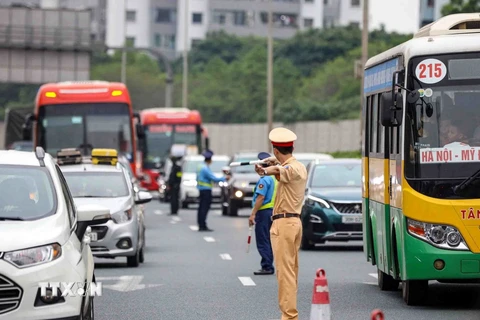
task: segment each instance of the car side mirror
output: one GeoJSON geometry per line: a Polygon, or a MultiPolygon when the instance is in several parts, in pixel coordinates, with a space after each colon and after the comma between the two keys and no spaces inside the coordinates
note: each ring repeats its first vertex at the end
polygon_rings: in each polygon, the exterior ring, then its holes
{"type": "Polygon", "coordinates": [[[83,205],[78,207],[77,210],[78,218],[78,222],[86,223],[88,225],[102,224],[108,222],[111,218],[110,209],[103,206],[97,205],[83,205]]]}
{"type": "Polygon", "coordinates": [[[148,192],[144,191],[140,191],[137,193],[137,197],[135,201],[135,204],[142,204],[150,202],[152,199],[152,195],[148,192]]]}

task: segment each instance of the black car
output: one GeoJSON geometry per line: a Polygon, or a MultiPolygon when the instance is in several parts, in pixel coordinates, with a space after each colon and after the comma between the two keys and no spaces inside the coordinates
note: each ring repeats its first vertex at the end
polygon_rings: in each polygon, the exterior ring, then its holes
{"type": "Polygon", "coordinates": [[[312,162],[308,166],[308,174],[305,200],[301,214],[303,229],[301,248],[305,250],[313,248],[317,244],[322,244],[326,241],[341,241],[362,240],[362,182],[361,159],[336,159],[334,160],[324,160],[312,162]]]}
{"type": "MultiPolygon", "coordinates": [[[[242,208],[252,208],[253,190],[260,177],[255,171],[255,167],[252,165],[247,165],[249,166],[230,167],[231,179],[227,182],[219,184],[221,189],[222,214],[226,216],[238,216],[238,210],[242,208]]],[[[233,156],[231,162],[242,162],[258,160],[258,153],[238,153],[233,156]]]]}

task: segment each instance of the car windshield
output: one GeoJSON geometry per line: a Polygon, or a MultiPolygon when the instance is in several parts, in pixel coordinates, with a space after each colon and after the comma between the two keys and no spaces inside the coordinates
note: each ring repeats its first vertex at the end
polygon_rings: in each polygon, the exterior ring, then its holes
{"type": "Polygon", "coordinates": [[[42,167],[20,166],[17,165],[13,166],[2,165],[0,168],[0,221],[9,219],[18,220],[33,220],[54,214],[56,210],[56,198],[53,184],[47,169],[42,167]]]}
{"type": "MultiPolygon", "coordinates": [[[[183,172],[188,173],[196,173],[200,170],[204,163],[203,159],[199,160],[190,160],[186,161],[184,167],[183,172]]],[[[212,172],[218,173],[222,172],[223,167],[224,167],[229,165],[228,161],[224,160],[218,160],[212,159],[212,163],[210,164],[210,168],[212,172]]]]}
{"type": "Polygon", "coordinates": [[[349,163],[347,164],[344,163],[340,164],[328,164],[316,165],[314,169],[313,175],[310,184],[310,186],[314,188],[333,187],[361,187],[362,176],[360,163],[349,163]]]}
{"type": "Polygon", "coordinates": [[[123,172],[63,172],[70,190],[73,197],[79,198],[84,197],[107,198],[128,196],[129,193],[123,172]]]}
{"type": "MultiPolygon", "coordinates": [[[[248,166],[243,166],[233,167],[232,170],[233,173],[255,173],[255,166],[253,165],[246,165],[248,166]]],[[[243,162],[254,161],[259,160],[258,157],[241,157],[233,159],[233,162],[243,162]]]]}

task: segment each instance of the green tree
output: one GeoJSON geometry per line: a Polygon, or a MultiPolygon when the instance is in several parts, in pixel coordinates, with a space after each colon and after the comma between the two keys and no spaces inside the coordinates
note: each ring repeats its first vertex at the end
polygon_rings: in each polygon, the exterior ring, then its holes
{"type": "Polygon", "coordinates": [[[472,13],[479,12],[480,10],[480,0],[450,0],[450,3],[449,3],[442,7],[441,12],[442,16],[451,15],[449,14],[466,13],[472,13]]]}

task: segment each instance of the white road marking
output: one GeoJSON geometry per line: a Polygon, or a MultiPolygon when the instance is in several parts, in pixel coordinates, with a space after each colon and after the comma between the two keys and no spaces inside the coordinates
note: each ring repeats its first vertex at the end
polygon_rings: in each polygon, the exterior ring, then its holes
{"type": "Polygon", "coordinates": [[[193,231],[198,231],[199,229],[199,227],[194,225],[188,227],[193,231]]]}
{"type": "Polygon", "coordinates": [[[256,286],[255,282],[249,277],[238,277],[238,278],[243,285],[246,286],[256,286]]]}
{"type": "Polygon", "coordinates": [[[226,260],[232,260],[231,256],[228,254],[220,254],[221,259],[226,260]]]}
{"type": "Polygon", "coordinates": [[[164,213],[160,210],[154,210],[154,214],[158,215],[162,215],[164,213]]]}
{"type": "Polygon", "coordinates": [[[204,237],[204,240],[207,242],[215,242],[215,239],[212,237],[204,237]]]}
{"type": "Polygon", "coordinates": [[[220,210],[215,210],[212,212],[216,215],[222,216],[220,215],[222,215],[222,211],[220,210]]]}
{"type": "Polygon", "coordinates": [[[180,222],[182,219],[179,217],[172,217],[172,220],[178,222],[180,222]]]}
{"type": "Polygon", "coordinates": [[[378,274],[376,273],[370,273],[369,276],[373,277],[377,279],[378,279],[378,274]]]}
{"type": "Polygon", "coordinates": [[[171,220],[170,222],[171,224],[175,224],[178,222],[174,220],[171,220]]]}
{"type": "Polygon", "coordinates": [[[372,285],[372,286],[376,286],[379,284],[376,282],[363,282],[363,284],[372,285]]]}
{"type": "Polygon", "coordinates": [[[99,277],[95,279],[98,281],[107,281],[116,280],[117,282],[112,285],[103,285],[102,283],[102,288],[110,289],[121,292],[126,292],[139,290],[154,287],[162,286],[164,284],[140,284],[144,277],[142,276],[121,276],[119,277],[99,277]]]}

